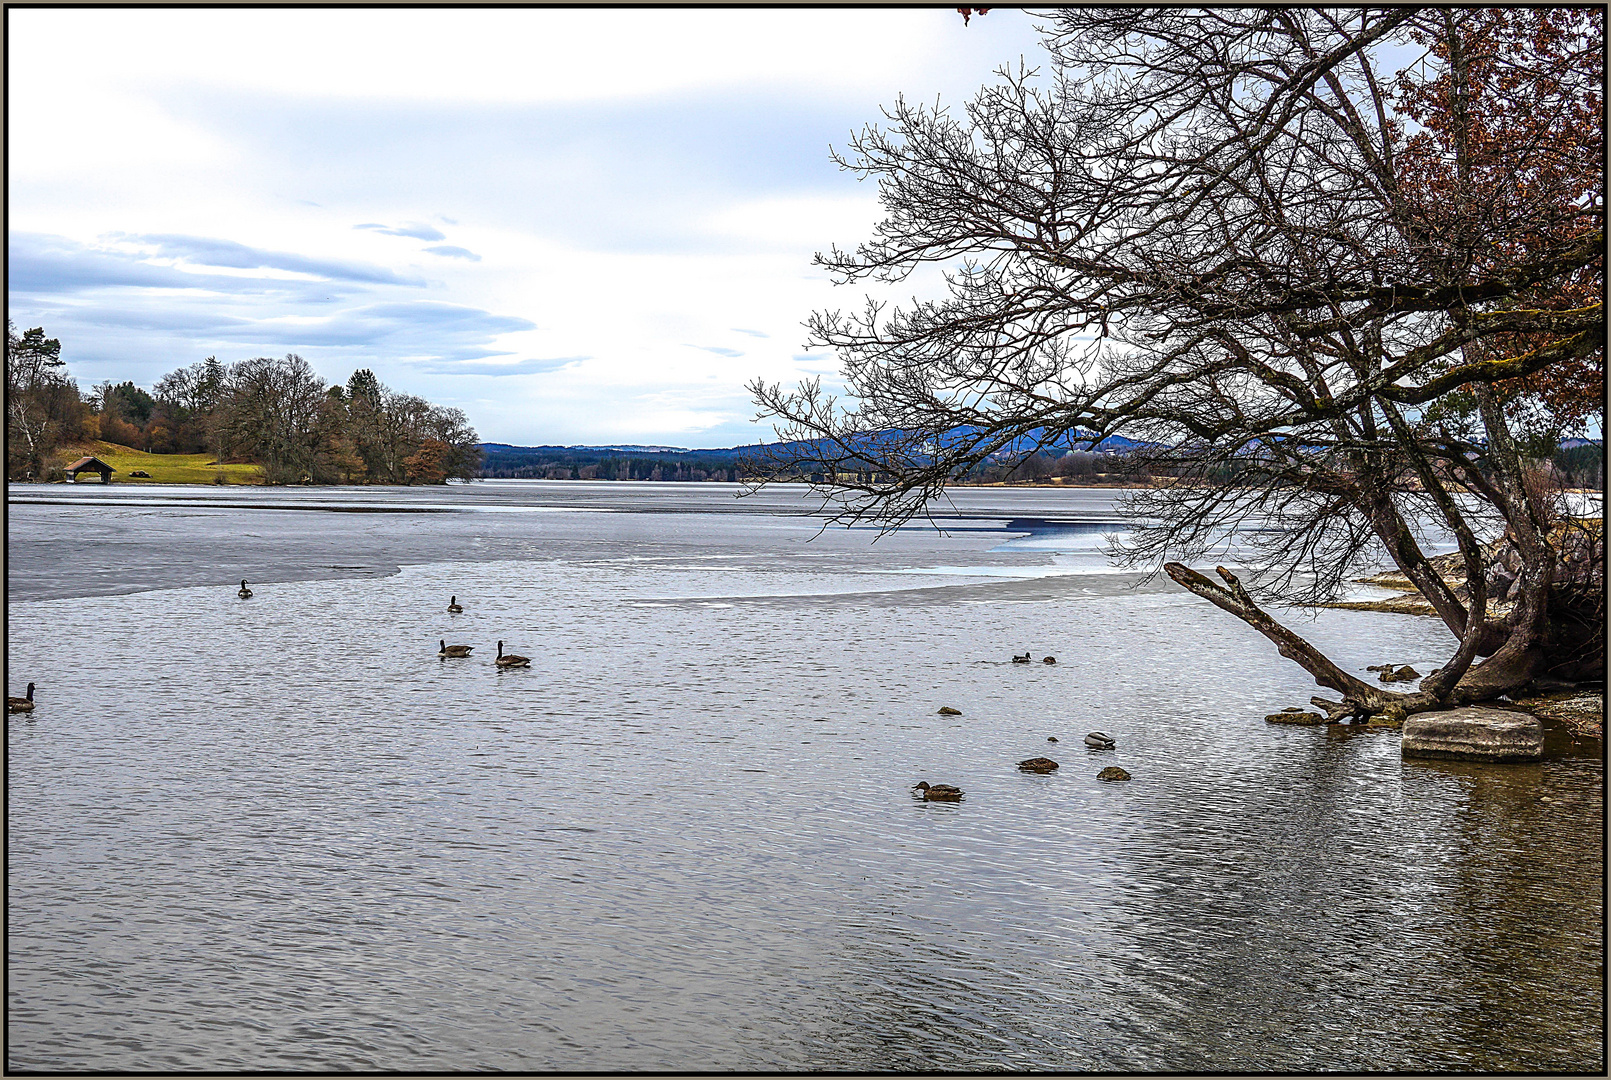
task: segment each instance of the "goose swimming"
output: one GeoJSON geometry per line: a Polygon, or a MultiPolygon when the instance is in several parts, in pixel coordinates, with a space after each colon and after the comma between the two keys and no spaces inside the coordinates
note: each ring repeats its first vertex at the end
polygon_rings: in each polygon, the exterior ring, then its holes
{"type": "Polygon", "coordinates": [[[460,644],[448,646],[443,638],[440,642],[439,657],[448,658],[467,658],[474,647],[460,644]]]}
{"type": "Polygon", "coordinates": [[[450,603],[447,608],[447,612],[454,614],[462,613],[463,607],[456,602],[456,596],[450,596],[450,603]]]}
{"type": "Polygon", "coordinates": [[[8,713],[30,712],[34,710],[35,704],[33,700],[35,684],[28,683],[25,697],[7,697],[8,713]]]}
{"type": "Polygon", "coordinates": [[[503,649],[504,643],[501,639],[498,643],[498,656],[495,661],[496,667],[503,668],[530,667],[530,658],[513,654],[504,654],[503,649]]]}
{"type": "Polygon", "coordinates": [[[248,599],[252,597],[253,593],[247,586],[246,580],[242,579],[240,588],[237,595],[242,599],[248,599]]]}

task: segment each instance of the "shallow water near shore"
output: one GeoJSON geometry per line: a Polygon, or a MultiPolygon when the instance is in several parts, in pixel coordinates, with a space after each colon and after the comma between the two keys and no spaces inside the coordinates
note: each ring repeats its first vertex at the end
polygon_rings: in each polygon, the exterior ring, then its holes
{"type": "MultiPolygon", "coordinates": [[[[8,692],[38,682],[35,713],[8,717],[9,1068],[40,1070],[756,1070],[1603,1071],[1603,766],[1598,749],[1556,741],[1543,764],[1503,766],[1401,761],[1396,732],[1266,725],[1263,716],[1317,692],[1306,676],[1244,625],[1174,586],[1107,567],[1101,537],[1119,528],[1109,491],[961,491],[935,531],[826,530],[789,488],[738,501],[731,486],[501,482],[427,491],[12,487],[8,529],[8,692]],[[962,803],[920,803],[909,793],[919,779],[963,787],[962,803]],[[530,670],[495,670],[497,640],[533,661],[530,670]],[[1016,761],[1045,754],[1063,766],[1047,776],[1019,773],[1016,761]],[[441,640],[475,646],[470,660],[438,659],[441,640]],[[1091,729],[1115,736],[1114,751],[1085,748],[1091,729]],[[1110,763],[1134,774],[1125,784],[1094,779],[1110,763]]],[[[1436,665],[1450,640],[1434,619],[1334,610],[1290,623],[1352,671],[1385,661],[1436,665]]]]}

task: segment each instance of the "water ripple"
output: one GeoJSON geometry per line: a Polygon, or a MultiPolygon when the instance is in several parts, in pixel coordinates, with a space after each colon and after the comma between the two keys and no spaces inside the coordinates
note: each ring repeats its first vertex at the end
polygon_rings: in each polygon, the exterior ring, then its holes
{"type": "MultiPolygon", "coordinates": [[[[9,718],[9,1066],[41,1070],[586,1070],[1593,1071],[1602,1067],[1602,763],[1578,756],[1507,768],[1402,762],[1394,733],[1266,726],[1261,716],[1314,690],[1258,637],[1197,601],[1095,574],[929,585],[898,567],[972,565],[999,536],[931,537],[868,567],[864,547],[776,553],[775,523],[730,515],[697,542],[609,534],[518,557],[402,566],[394,575],[265,583],[251,603],[206,586],[12,605],[8,659],[12,673],[48,672],[35,714],[9,718]],[[963,803],[921,803],[909,793],[919,778],[963,787],[963,803]],[[492,668],[498,638],[534,661],[520,672],[492,668]],[[1063,767],[1048,776],[1019,773],[1016,761],[1050,753],[1063,767]],[[477,646],[466,662],[436,658],[442,637],[477,646]],[[1089,751],[1078,739],[1095,728],[1117,737],[1116,751],[1089,751]],[[1006,663],[1021,648],[1058,656],[1056,667],[1006,663]],[[1135,774],[1123,785],[1094,780],[1112,762],[1135,774]],[[64,669],[63,642],[96,664],[64,669]],[[451,592],[468,608],[451,619],[441,610],[451,592]]],[[[1328,611],[1303,632],[1352,668],[1444,645],[1433,620],[1328,611]]]]}

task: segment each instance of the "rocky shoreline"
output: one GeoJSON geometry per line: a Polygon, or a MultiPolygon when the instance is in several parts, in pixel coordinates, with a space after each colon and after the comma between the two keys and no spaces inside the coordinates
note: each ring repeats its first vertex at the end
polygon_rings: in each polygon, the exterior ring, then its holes
{"type": "Polygon", "coordinates": [[[1603,684],[1598,686],[1572,686],[1544,690],[1509,699],[1510,703],[1532,714],[1547,728],[1557,726],[1566,728],[1577,738],[1603,740],[1603,727],[1605,711],[1605,688],[1603,684]]]}
{"type": "MultiPolygon", "coordinates": [[[[1544,728],[1565,728],[1576,739],[1604,740],[1605,683],[1576,684],[1541,678],[1521,693],[1501,698],[1494,704],[1504,708],[1519,709],[1535,716],[1544,728]]],[[[1371,600],[1336,601],[1321,606],[1332,608],[1437,617],[1431,602],[1397,569],[1354,580],[1358,584],[1399,591],[1393,596],[1371,600]]],[[[1503,618],[1514,606],[1507,597],[1516,579],[1517,566],[1513,551],[1506,551],[1501,540],[1489,544],[1487,553],[1492,561],[1489,573],[1490,615],[1503,618]]],[[[1456,552],[1434,558],[1431,562],[1457,595],[1465,595],[1466,580],[1461,556],[1456,552]]],[[[1592,533],[1597,542],[1601,529],[1593,528],[1592,533]]],[[[1592,554],[1585,545],[1583,554],[1592,554]]]]}

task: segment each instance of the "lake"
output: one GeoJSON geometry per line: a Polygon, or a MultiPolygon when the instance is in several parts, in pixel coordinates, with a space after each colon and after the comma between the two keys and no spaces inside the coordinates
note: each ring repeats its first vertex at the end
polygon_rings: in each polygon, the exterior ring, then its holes
{"type": "MultiPolygon", "coordinates": [[[[1318,692],[1305,674],[1237,620],[1171,584],[1109,567],[1102,540],[1120,528],[1110,490],[960,489],[929,528],[824,530],[803,490],[779,487],[742,500],[732,485],[494,481],[426,490],[12,485],[8,496],[8,692],[38,683],[34,713],[8,717],[8,1066],[15,1070],[597,1070],[1604,1071],[1604,772],[1599,747],[1554,739],[1545,762],[1521,766],[1402,761],[1395,731],[1266,725],[1262,717],[1318,692]],[[959,804],[914,800],[918,780],[962,786],[959,804]],[[473,645],[470,660],[439,659],[438,641],[473,645]],[[532,667],[496,670],[498,640],[532,667]],[[1036,755],[1062,764],[1045,776],[1015,768],[1036,755]],[[1080,741],[1094,729],[1117,739],[1107,752],[1080,741]],[[1130,782],[1097,781],[1107,764],[1128,769],[1130,782]]],[[[1436,666],[1452,641],[1436,619],[1326,610],[1289,623],[1353,672],[1384,661],[1436,666]]]]}

